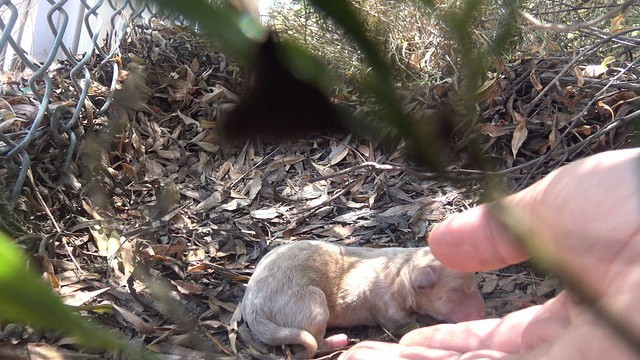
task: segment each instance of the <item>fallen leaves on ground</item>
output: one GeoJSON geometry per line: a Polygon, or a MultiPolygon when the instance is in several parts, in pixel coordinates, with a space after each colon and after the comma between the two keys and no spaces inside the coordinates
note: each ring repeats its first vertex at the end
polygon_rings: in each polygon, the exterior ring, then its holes
{"type": "MultiPolygon", "coordinates": [[[[122,87],[109,114],[97,114],[95,105],[104,100],[106,90],[96,84],[90,94],[93,105],[87,103],[79,151],[66,172],[61,171],[63,149],[48,135],[33,143],[32,182],[27,182],[14,212],[7,211],[2,224],[35,259],[42,273],[67,304],[75,306],[80,313],[124,334],[137,344],[143,344],[167,358],[247,358],[258,353],[246,346],[237,307],[256,263],[269,248],[300,239],[314,239],[363,246],[422,246],[430,228],[450,214],[475,205],[484,188],[481,181],[451,182],[422,175],[408,164],[403,146],[388,150],[375,141],[354,135],[333,138],[313,136],[282,144],[251,141],[235,147],[221,146],[216,124],[239,98],[246,74],[221,52],[183,28],[158,25],[134,27],[122,48],[122,61],[137,64],[121,74],[123,82],[132,77],[135,85],[122,87]],[[360,166],[371,162],[396,166],[388,169],[360,166]],[[139,83],[139,76],[143,73],[146,83],[139,83]]],[[[605,82],[585,76],[579,85],[573,72],[557,77],[566,64],[553,60],[522,59],[492,76],[482,89],[478,129],[486,150],[519,186],[524,186],[570,158],[625,145],[632,135],[623,119],[634,111],[635,91],[619,81],[597,97],[603,102],[588,105],[605,82]],[[612,114],[623,121],[613,128],[612,114]]],[[[536,274],[526,264],[479,275],[489,315],[500,316],[517,309],[544,302],[562,288],[554,279],[536,274]]],[[[8,345],[0,350],[18,356],[25,352],[69,352],[74,349],[72,340],[15,324],[3,324],[0,340],[8,345]]],[[[23,96],[1,98],[2,131],[23,131],[33,119],[37,109],[23,96]]],[[[414,89],[407,97],[407,110],[415,114],[433,110],[441,102],[456,101],[455,90],[441,84],[429,89],[414,89]]],[[[73,87],[62,77],[56,77],[62,90],[52,101],[53,106],[73,106],[63,95],[73,97],[73,87]]],[[[353,339],[377,339],[387,336],[371,329],[350,330],[353,339]]],[[[15,178],[15,166],[4,165],[0,172],[0,180],[9,185],[15,178]]],[[[96,79],[111,78],[103,75],[96,57],[93,70],[96,79]]],[[[627,71],[621,79],[633,79],[637,74],[627,71]]],[[[464,159],[452,166],[464,170],[464,159]]],[[[109,358],[117,355],[103,352],[99,357],[109,358]]]]}

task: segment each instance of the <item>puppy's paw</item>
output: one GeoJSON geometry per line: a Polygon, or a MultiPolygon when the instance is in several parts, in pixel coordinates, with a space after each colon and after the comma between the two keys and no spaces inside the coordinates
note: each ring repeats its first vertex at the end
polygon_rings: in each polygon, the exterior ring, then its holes
{"type": "Polygon", "coordinates": [[[320,345],[320,349],[323,350],[330,351],[340,349],[348,346],[350,343],[349,339],[346,334],[336,334],[323,339],[320,345]]]}

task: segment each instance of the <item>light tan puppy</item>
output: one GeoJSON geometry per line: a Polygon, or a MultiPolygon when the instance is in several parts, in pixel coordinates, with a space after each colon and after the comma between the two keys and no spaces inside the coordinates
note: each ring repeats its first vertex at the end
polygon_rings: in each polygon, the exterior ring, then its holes
{"type": "Polygon", "coordinates": [[[484,318],[484,303],[477,287],[477,281],[474,274],[461,272],[447,268],[434,258],[428,248],[362,248],[341,246],[320,241],[299,241],[276,248],[268,253],[258,264],[248,284],[242,304],[242,315],[254,335],[268,345],[299,344],[305,349],[295,353],[296,358],[311,358],[316,353],[328,327],[348,327],[362,325],[372,326],[377,324],[390,331],[397,330],[416,321],[417,314],[429,315],[444,321],[457,322],[484,318]]]}

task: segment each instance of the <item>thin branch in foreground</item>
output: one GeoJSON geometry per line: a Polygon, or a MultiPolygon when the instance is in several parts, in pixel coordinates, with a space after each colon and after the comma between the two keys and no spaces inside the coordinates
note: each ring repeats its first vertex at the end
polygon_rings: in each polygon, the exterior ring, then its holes
{"type": "Polygon", "coordinates": [[[637,0],[630,0],[618,6],[603,15],[589,21],[577,23],[569,25],[558,23],[543,23],[530,14],[521,10],[517,10],[521,16],[537,29],[548,31],[567,32],[576,31],[593,26],[605,20],[610,19],[619,14],[625,11],[637,2],[637,0]]]}

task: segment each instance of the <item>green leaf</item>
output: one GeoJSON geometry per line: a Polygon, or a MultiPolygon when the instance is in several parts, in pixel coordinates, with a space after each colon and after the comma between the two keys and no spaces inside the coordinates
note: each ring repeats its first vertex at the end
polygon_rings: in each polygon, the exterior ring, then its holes
{"type": "Polygon", "coordinates": [[[120,349],[135,357],[150,358],[150,354],[131,348],[128,343],[108,331],[89,323],[75,314],[33,273],[26,269],[26,255],[5,235],[0,232],[0,319],[6,321],[27,324],[45,329],[61,331],[76,338],[82,344],[91,348],[114,349],[120,349]]]}

